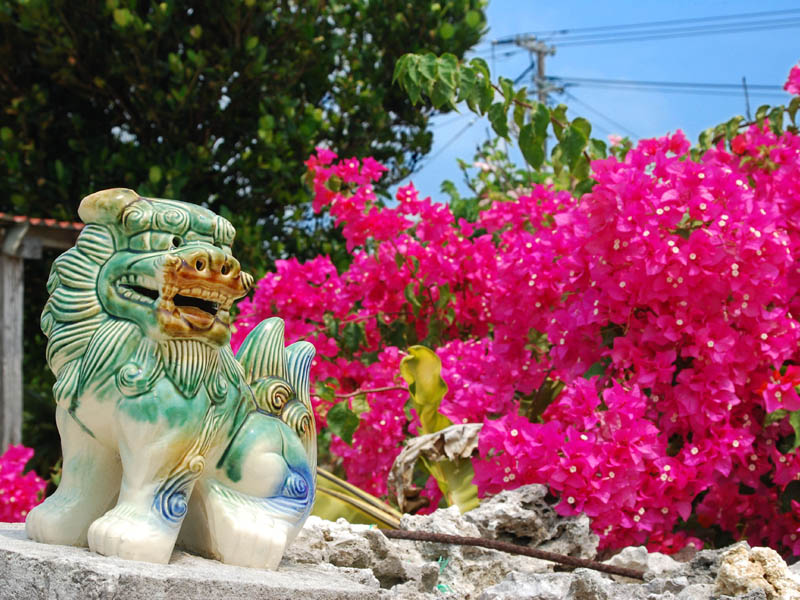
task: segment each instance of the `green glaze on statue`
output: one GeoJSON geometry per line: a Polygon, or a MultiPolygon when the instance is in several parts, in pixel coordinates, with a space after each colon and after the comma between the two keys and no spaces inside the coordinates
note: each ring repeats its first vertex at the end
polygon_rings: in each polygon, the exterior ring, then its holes
{"type": "Polygon", "coordinates": [[[267,319],[250,333],[235,358],[230,347],[230,307],[252,287],[253,280],[230,254],[235,231],[228,221],[198,206],[170,200],[144,198],[129,189],[111,189],[85,197],[78,214],[86,224],[75,246],[55,260],[47,285],[50,296],[40,321],[48,340],[47,360],[57,379],[54,389],[63,453],[63,476],[57,492],[27,516],[27,536],[42,543],[87,545],[97,553],[153,562],[168,562],[175,544],[230,564],[274,568],[310,512],[315,490],[316,436],[309,396],[309,367],[315,351],[306,341],[284,347],[282,320],[267,319]]]}

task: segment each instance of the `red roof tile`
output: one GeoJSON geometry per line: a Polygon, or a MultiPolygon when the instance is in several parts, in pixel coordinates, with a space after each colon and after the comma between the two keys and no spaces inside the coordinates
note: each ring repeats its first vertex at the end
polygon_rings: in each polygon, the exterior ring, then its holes
{"type": "Polygon", "coordinates": [[[26,222],[34,226],[41,226],[56,229],[81,230],[85,225],[79,222],[61,221],[50,218],[45,218],[29,217],[22,215],[13,215],[6,213],[0,212],[0,222],[24,223],[26,222]]]}

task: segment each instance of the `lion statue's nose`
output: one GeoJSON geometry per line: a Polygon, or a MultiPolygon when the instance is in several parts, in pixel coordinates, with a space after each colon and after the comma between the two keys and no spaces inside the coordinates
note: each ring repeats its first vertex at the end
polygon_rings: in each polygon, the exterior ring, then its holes
{"type": "Polygon", "coordinates": [[[204,246],[202,247],[189,248],[177,250],[173,256],[178,257],[182,263],[195,270],[199,273],[208,274],[234,279],[239,276],[241,269],[240,264],[238,260],[227,254],[220,249],[213,246],[204,246]]]}

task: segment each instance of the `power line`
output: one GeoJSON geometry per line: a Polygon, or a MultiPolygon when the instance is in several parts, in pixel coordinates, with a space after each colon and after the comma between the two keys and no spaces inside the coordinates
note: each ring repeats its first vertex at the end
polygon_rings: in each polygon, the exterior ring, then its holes
{"type": "Polygon", "coordinates": [[[490,58],[493,60],[504,60],[519,54],[525,50],[520,49],[510,50],[499,54],[495,54],[488,48],[479,52],[476,52],[473,56],[484,58],[490,58]]]}
{"type": "Polygon", "coordinates": [[[585,107],[585,108],[599,116],[620,130],[636,139],[642,138],[640,136],[625,126],[578,98],[568,91],[564,91],[563,94],[572,100],[585,107]]]}
{"type": "Polygon", "coordinates": [[[428,158],[427,163],[431,162],[439,156],[451,145],[458,139],[471,127],[478,121],[478,117],[474,117],[469,123],[460,130],[450,139],[435,153],[428,158]]]}
{"type": "MultiPolygon", "coordinates": [[[[742,97],[742,91],[726,90],[718,90],[663,87],[665,88],[634,86],[625,86],[602,84],[566,84],[566,87],[588,87],[620,91],[629,91],[650,93],[671,94],[682,94],[708,96],[723,97],[742,97]]],[[[749,96],[756,96],[768,98],[778,99],[786,95],[777,92],[759,91],[752,91],[749,96]]]]}
{"type": "Polygon", "coordinates": [[[767,29],[774,30],[800,27],[800,20],[784,20],[760,23],[743,24],[730,27],[708,28],[689,28],[681,30],[667,30],[637,33],[623,36],[611,36],[577,39],[558,40],[559,47],[572,47],[590,45],[600,45],[629,42],[649,41],[656,40],[738,33],[763,30],[767,29]]]}
{"type": "Polygon", "coordinates": [[[526,32],[492,41],[491,44],[512,44],[517,37],[527,35],[541,37],[545,36],[572,35],[576,33],[618,30],[667,26],[698,23],[708,23],[716,21],[726,21],[741,20],[748,23],[754,18],[783,15],[800,14],[800,9],[784,9],[786,10],[752,12],[729,15],[723,15],[644,22],[626,24],[597,26],[555,30],[526,32]]]}
{"type": "MultiPolygon", "coordinates": [[[[556,82],[563,82],[584,84],[591,83],[599,83],[613,85],[625,85],[666,87],[716,89],[741,90],[741,84],[716,83],[706,82],[687,82],[665,81],[639,80],[612,79],[602,78],[590,78],[567,76],[551,76],[546,79],[556,82]]],[[[777,85],[757,84],[752,84],[748,83],[747,86],[749,90],[759,90],[781,92],[783,88],[777,85]]]]}
{"type": "Polygon", "coordinates": [[[432,125],[432,129],[439,129],[447,127],[455,123],[462,121],[465,114],[461,113],[456,116],[446,121],[438,122],[432,125]]]}

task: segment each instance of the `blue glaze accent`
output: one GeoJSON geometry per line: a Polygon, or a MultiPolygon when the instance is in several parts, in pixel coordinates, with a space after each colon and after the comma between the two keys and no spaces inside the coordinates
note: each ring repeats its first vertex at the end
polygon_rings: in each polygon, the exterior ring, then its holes
{"type": "Polygon", "coordinates": [[[172,481],[168,480],[161,485],[154,498],[153,503],[153,509],[166,521],[171,524],[179,525],[186,514],[188,507],[188,495],[186,491],[192,480],[185,473],[173,479],[172,481]]]}

